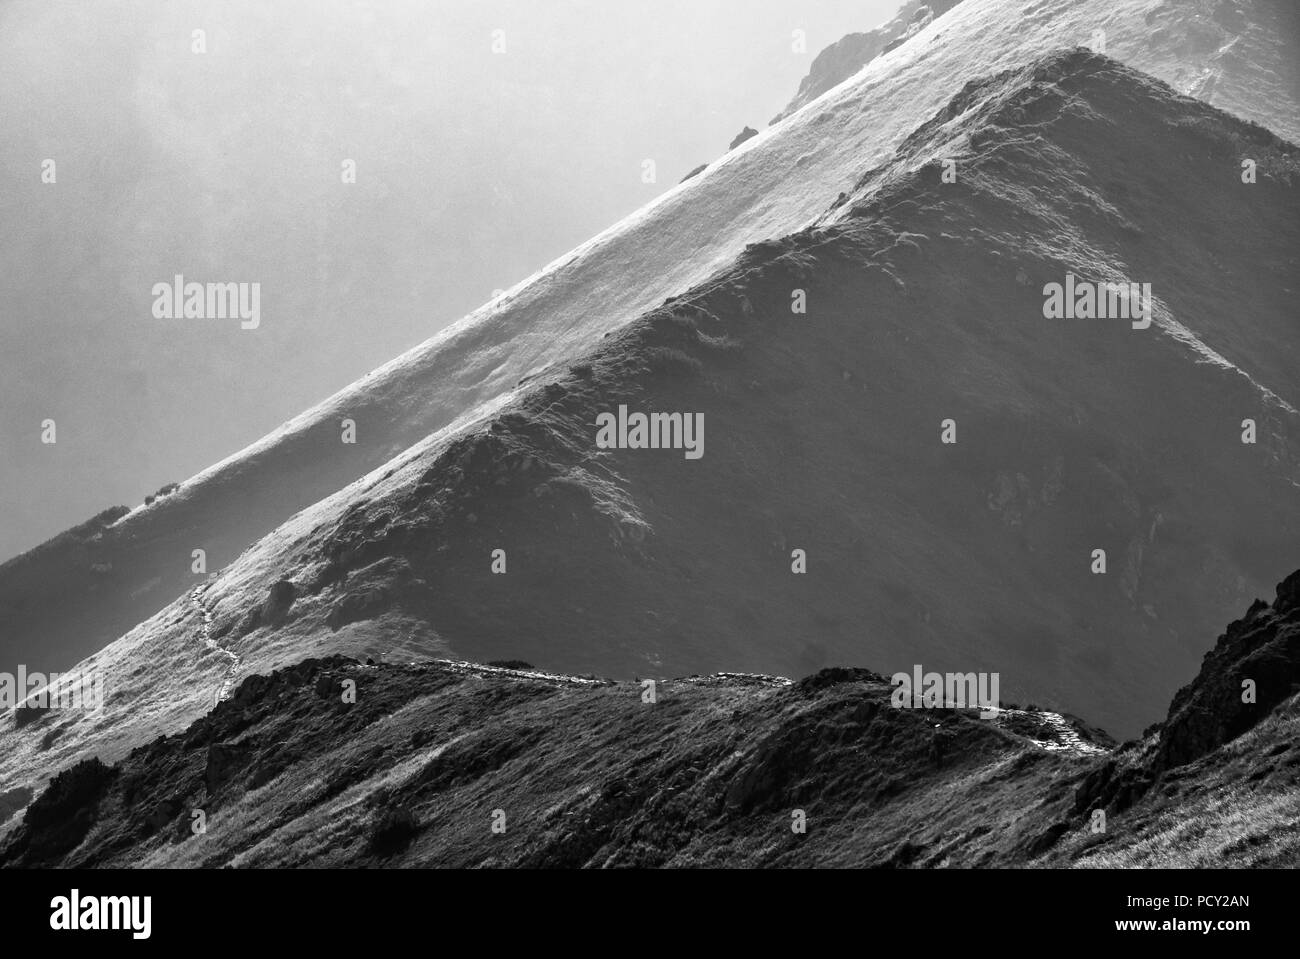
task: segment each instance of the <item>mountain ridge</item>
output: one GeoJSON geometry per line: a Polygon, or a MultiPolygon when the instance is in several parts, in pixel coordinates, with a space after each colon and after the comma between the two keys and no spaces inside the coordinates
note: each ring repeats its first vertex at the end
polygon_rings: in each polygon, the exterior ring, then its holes
{"type": "Polygon", "coordinates": [[[1175,7],[1137,3],[1022,4],[1004,0],[967,0],[804,110],[738,148],[701,174],[547,267],[488,306],[289,422],[282,429],[191,478],[175,493],[119,519],[92,542],[0,566],[0,617],[6,625],[3,649],[16,662],[39,662],[47,671],[70,666],[151,616],[193,585],[191,551],[204,548],[209,570],[226,566],[244,549],[306,507],[395,462],[433,431],[459,432],[513,400],[520,381],[576,356],[659,301],[701,282],[758,237],[786,235],[805,226],[866,167],[884,163],[921,114],[938,107],[965,78],[986,75],[1066,40],[1086,41],[1098,25],[1106,30],[1112,52],[1186,86],[1195,80],[1202,95],[1294,129],[1294,31],[1271,29],[1277,5],[1245,4],[1241,31],[1223,53],[1208,2],[1175,7]],[[341,420],[357,423],[358,445],[340,444],[341,420]],[[1243,98],[1244,89],[1269,91],[1268,97],[1243,98]]]}
{"type": "MultiPolygon", "coordinates": [[[[662,682],[648,702],[642,684],[594,682],[522,670],[447,663],[369,666],[340,657],[308,661],[243,682],[232,698],[179,733],[142,745],[111,767],[93,758],[59,774],[0,846],[0,867],[304,867],[337,866],[543,867],[821,866],[862,868],[1295,866],[1300,860],[1300,744],[1300,569],[1277,586],[1274,604],[1258,601],[1220,637],[1196,679],[1171,703],[1166,721],[1138,740],[1083,749],[1064,746],[1060,731],[1032,706],[982,720],[973,709],[896,709],[888,679],[866,668],[829,668],[795,683],[775,677],[731,674],[662,682]],[[1170,763],[1188,703],[1222,686],[1224,669],[1258,676],[1262,696],[1219,712],[1233,723],[1170,763]],[[1230,818],[1214,812],[1231,802],[1230,818]]],[[[1086,724],[1065,721],[1077,743],[1098,742],[1086,724]]]]}
{"type": "MultiPolygon", "coordinates": [[[[550,670],[646,676],[731,669],[802,674],[867,650],[875,663],[1001,671],[1008,695],[1132,730],[1151,722],[1143,695],[1173,689],[1195,665],[1185,639],[1241,595],[1293,551],[1295,463],[1291,414],[1273,409],[1253,458],[1233,467],[1212,451],[1238,439],[1236,409],[1268,410],[1251,382],[1206,360],[1168,325],[1144,331],[1044,321],[1035,283],[1077,267],[1141,264],[1166,246],[1142,240],[1151,209],[1167,213],[1185,185],[1148,175],[1137,197],[1096,207],[1095,171],[1110,169],[1110,113],[1152,130],[1151,151],[1183,153],[1195,185],[1237,175],[1237,136],[1277,139],[1088,52],[1067,51],[959,94],[897,156],[824,210],[825,221],[781,240],[755,244],[705,285],[673,299],[526,391],[512,410],[480,417],[470,436],[426,438],[397,463],[286,524],[216,576],[196,606],[188,594],[87,661],[116,678],[104,713],[41,726],[0,730],[0,791],[33,790],[45,775],[91,754],[112,762],[155,733],[182,728],[206,712],[237,654],[247,672],[265,673],[311,657],[526,659],[550,670]],[[636,451],[592,451],[593,412],[625,401],[647,409],[704,409],[710,421],[706,474],[682,458],[636,459],[636,451]],[[930,154],[951,135],[983,141],[948,185],[930,154]],[[1115,578],[1089,576],[1086,560],[1101,527],[1117,542],[1115,578]],[[1022,244],[1031,220],[1070,226],[1061,252],[1022,244]],[[962,439],[947,457],[938,439],[942,408],[958,411],[962,439]],[[901,371],[945,370],[943,401],[901,371]],[[803,320],[787,312],[793,288],[806,288],[814,311],[803,320]],[[810,576],[791,575],[790,549],[809,548],[810,576]],[[511,573],[491,574],[491,551],[505,544],[511,573]],[[1036,162],[1068,145],[1076,160],[1061,168],[1036,162]],[[1051,380],[1033,373],[1055,357],[1051,380]],[[837,517],[807,503],[836,503],[837,517]],[[871,303],[872,324],[853,321],[871,303]]],[[[1276,243],[1295,233],[1295,188],[1266,169],[1243,214],[1205,205],[1181,210],[1186,223],[1218,222],[1224,239],[1196,255],[1208,263],[1231,248],[1250,258],[1260,279],[1287,270],[1276,243]]],[[[1195,280],[1194,288],[1159,297],[1189,329],[1227,339],[1232,354],[1252,369],[1286,369],[1280,337],[1219,321],[1228,301],[1214,270],[1195,280]]],[[[1233,301],[1258,323],[1283,323],[1274,282],[1233,301]]],[[[1175,240],[1169,258],[1192,257],[1175,240]]]]}

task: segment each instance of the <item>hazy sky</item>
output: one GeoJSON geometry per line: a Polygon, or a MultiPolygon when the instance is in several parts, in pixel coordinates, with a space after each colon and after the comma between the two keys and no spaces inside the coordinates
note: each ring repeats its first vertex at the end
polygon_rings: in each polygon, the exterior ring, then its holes
{"type": "Polygon", "coordinates": [[[717,158],[745,124],[761,129],[792,97],[816,53],[845,33],[872,28],[892,16],[899,0],[154,0],[0,0],[0,517],[0,561],[116,503],[132,506],[167,482],[184,480],[417,343],[672,186],[697,164],[717,158]],[[152,315],[152,287],[180,273],[192,281],[260,282],[262,320],[258,330],[241,330],[238,320],[159,320],[152,315]],[[57,444],[41,444],[41,422],[57,423],[57,444]],[[655,160],[658,183],[642,182],[644,160],[655,160]],[[342,183],[343,161],[356,161],[356,183],[342,183]],[[806,31],[807,53],[792,50],[794,30],[806,31]],[[42,183],[42,163],[54,160],[55,183],[42,183]],[[504,31],[505,53],[493,53],[494,31],[504,31]],[[206,53],[192,50],[197,29],[205,31],[206,53]]]}

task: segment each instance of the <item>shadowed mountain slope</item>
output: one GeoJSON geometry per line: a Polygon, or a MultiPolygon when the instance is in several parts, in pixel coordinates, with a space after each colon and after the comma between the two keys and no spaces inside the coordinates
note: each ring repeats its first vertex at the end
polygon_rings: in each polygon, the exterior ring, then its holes
{"type": "Polygon", "coordinates": [[[0,789],[24,788],[90,753],[112,762],[142,741],[194,721],[233,678],[335,653],[401,662],[424,656],[527,660],[546,670],[630,678],[735,669],[800,676],[837,662],[867,661],[886,672],[926,669],[999,672],[1004,699],[1031,701],[1133,736],[1194,672],[1204,638],[1288,565],[1300,540],[1293,284],[1300,217],[1291,146],[1107,59],[1076,50],[970,85],[904,143],[893,161],[859,177],[809,230],[749,248],[734,264],[607,339],[588,355],[539,374],[510,405],[454,437],[435,433],[378,472],[295,517],[213,578],[90,659],[110,676],[110,699],[101,713],[58,717],[54,729],[0,729],[0,789]],[[1118,319],[1044,319],[1043,288],[1073,272],[1084,278],[1151,282],[1154,318],[1147,330],[1118,319]],[[704,457],[692,461],[679,449],[597,449],[596,417],[616,408],[704,414],[704,457]],[[1257,158],[1259,182],[1240,182],[1241,157],[1257,158]],[[1242,444],[1242,420],[1257,421],[1258,443],[1242,444]],[[942,157],[956,157],[957,182],[944,183],[942,157]],[[954,420],[957,443],[941,443],[942,421],[954,420]],[[807,573],[792,572],[793,550],[806,550],[807,573]],[[1093,550],[1106,550],[1107,572],[1093,574],[1093,550]],[[505,574],[493,573],[493,551],[504,550],[505,574]],[[808,312],[791,312],[801,290],[808,312]]]}
{"type": "Polygon", "coordinates": [[[797,676],[857,656],[886,665],[1000,671],[1011,696],[1050,702],[1130,735],[1144,727],[1197,663],[1197,641],[1285,568],[1300,537],[1294,370],[1300,353],[1289,291],[1300,241],[1300,195],[1285,180],[1241,184],[1239,158],[1249,152],[1286,173],[1286,145],[1100,57],[1075,52],[971,87],[812,229],[750,250],[732,267],[619,333],[581,362],[542,374],[538,387],[470,435],[415,451],[365,488],[354,488],[247,553],[208,592],[218,630],[252,658],[352,649],[372,654],[411,640],[476,661],[519,655],[552,670],[619,676],[703,672],[730,667],[797,676]],[[1042,287],[1072,272],[1083,278],[1151,282],[1155,316],[1148,330],[1121,319],[1045,320],[1042,287]],[[694,461],[678,450],[596,449],[597,416],[617,409],[704,414],[704,457],[694,461]],[[296,598],[284,618],[265,624],[259,611],[274,581],[292,581],[296,598]],[[943,183],[940,156],[958,156],[958,182],[943,183]],[[1258,443],[1242,444],[1242,420],[1257,421],[1258,443]],[[1092,550],[1107,551],[1107,573],[1092,573],[1092,550]],[[793,550],[806,551],[808,574],[792,573],[793,550]],[[956,421],[956,444],[940,442],[945,419],[956,421]],[[507,574],[493,573],[493,550],[504,550],[507,574]],[[801,290],[809,312],[791,312],[801,290]]]}
{"type": "MultiPolygon", "coordinates": [[[[12,671],[18,662],[46,672],[69,667],[147,619],[193,587],[192,550],[204,549],[210,571],[228,565],[242,550],[302,510],[376,470],[435,433],[445,440],[514,401],[520,380],[556,364],[568,364],[661,301],[704,281],[739,255],[747,243],[800,231],[866,171],[885,163],[922,118],[942,108],[965,82],[1022,64],[1050,50],[1087,43],[1103,28],[1109,54],[1294,139],[1300,135],[1295,24],[1287,4],[1241,3],[1231,17],[1209,0],[1165,4],[1146,0],[964,0],[839,86],[451,328],[321,403],[257,443],[185,482],[176,492],[121,518],[86,540],[64,540],[0,565],[0,666],[12,671]],[[340,442],[344,418],[356,422],[356,445],[340,442]]],[[[1162,156],[1146,174],[1177,158],[1162,156]]]]}

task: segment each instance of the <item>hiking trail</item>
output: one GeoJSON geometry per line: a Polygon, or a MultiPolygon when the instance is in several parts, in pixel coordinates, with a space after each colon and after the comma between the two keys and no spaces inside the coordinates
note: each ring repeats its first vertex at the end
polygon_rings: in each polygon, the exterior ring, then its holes
{"type": "Polygon", "coordinates": [[[205,646],[211,650],[222,654],[229,658],[230,664],[224,677],[214,697],[213,706],[227,700],[232,693],[242,660],[237,653],[219,644],[212,636],[212,627],[213,617],[203,598],[212,583],[206,582],[195,587],[189,594],[191,603],[200,616],[200,638],[205,646]]]}

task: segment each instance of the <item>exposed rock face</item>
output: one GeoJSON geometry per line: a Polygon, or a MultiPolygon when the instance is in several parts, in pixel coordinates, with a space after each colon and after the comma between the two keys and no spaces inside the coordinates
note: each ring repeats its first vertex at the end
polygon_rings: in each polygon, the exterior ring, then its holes
{"type": "Polygon", "coordinates": [[[1199,676],[1175,695],[1161,737],[1155,765],[1158,771],[1189,763],[1249,730],[1273,711],[1276,705],[1300,691],[1300,570],[1279,584],[1273,606],[1257,599],[1242,619],[1232,623],[1205,658],[1199,676]],[[1253,697],[1245,690],[1248,684],[1253,686],[1253,697]]]}
{"type": "MultiPolygon", "coordinates": [[[[1300,569],[1278,585],[1273,605],[1256,599],[1243,618],[1232,623],[1205,657],[1198,676],[1174,695],[1166,721],[1148,730],[1144,741],[1132,754],[1117,753],[1089,773],[1076,791],[1074,811],[1078,815],[1097,808],[1122,813],[1163,782],[1184,777],[1180,768],[1204,759],[1275,714],[1279,706],[1300,693],[1300,569]],[[1254,686],[1250,694],[1245,691],[1246,680],[1254,686]]],[[[1274,771],[1274,766],[1260,756],[1251,777],[1262,778],[1274,771]]],[[[1272,757],[1286,751],[1284,746],[1267,754],[1272,757]]]]}
{"type": "Polygon", "coordinates": [[[785,109],[770,121],[770,126],[775,124],[855,73],[882,52],[887,42],[877,31],[866,33],[849,34],[827,47],[815,58],[809,73],[803,80],[795,97],[785,109]]]}
{"type": "Polygon", "coordinates": [[[294,582],[283,579],[276,582],[271,588],[261,613],[261,622],[272,623],[282,620],[287,614],[297,595],[297,589],[294,582]]]}
{"type": "Polygon", "coordinates": [[[903,4],[895,18],[882,26],[867,32],[849,34],[822,50],[815,58],[809,73],[803,80],[795,97],[786,108],[770,122],[775,124],[853,75],[874,59],[904,42],[939,16],[956,6],[961,0],[910,0],[903,4]]]}
{"type": "Polygon", "coordinates": [[[733,150],[745,142],[758,135],[758,131],[746,125],[738,135],[733,139],[727,150],[733,150]]]}
{"type": "Polygon", "coordinates": [[[80,844],[97,820],[97,806],[118,772],[116,768],[106,766],[95,756],[62,771],[26,810],[16,849],[37,860],[60,856],[80,844]]]}

